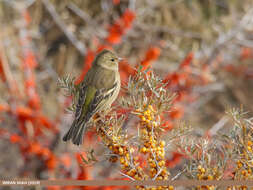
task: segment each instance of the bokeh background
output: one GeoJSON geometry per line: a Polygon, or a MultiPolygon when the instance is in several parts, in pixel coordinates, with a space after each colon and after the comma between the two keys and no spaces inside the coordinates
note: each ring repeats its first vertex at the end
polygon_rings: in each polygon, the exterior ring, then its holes
{"type": "MultiPolygon", "coordinates": [[[[122,84],[125,84],[138,66],[151,67],[157,75],[168,83],[168,89],[179,94],[169,115],[168,128],[172,128],[180,121],[186,121],[193,127],[196,134],[200,136],[207,135],[215,135],[218,131],[229,130],[227,126],[229,122],[225,112],[229,107],[243,107],[251,113],[253,109],[253,62],[253,8],[251,0],[148,0],[0,0],[0,7],[0,147],[0,178],[4,179],[13,177],[45,179],[78,179],[117,178],[121,177],[118,166],[107,161],[102,145],[94,145],[100,151],[99,162],[94,165],[84,167],[81,154],[85,157],[97,140],[95,136],[87,134],[88,139],[84,146],[78,147],[61,141],[62,136],[68,129],[72,121],[72,115],[64,111],[71,102],[71,97],[66,97],[57,84],[58,78],[69,75],[76,78],[76,83],[80,82],[89,68],[95,55],[104,48],[112,49],[121,57],[125,58],[120,67],[122,84]]],[[[168,166],[172,171],[181,166],[184,159],[175,150],[168,154],[168,166]]]]}

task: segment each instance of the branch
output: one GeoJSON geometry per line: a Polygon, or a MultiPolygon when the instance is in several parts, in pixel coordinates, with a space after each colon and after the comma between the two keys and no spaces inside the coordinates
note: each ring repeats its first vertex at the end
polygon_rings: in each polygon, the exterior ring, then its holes
{"type": "Polygon", "coordinates": [[[80,53],[80,54],[84,56],[86,52],[86,48],[84,44],[79,41],[78,40],[73,34],[73,33],[68,30],[66,25],[65,24],[61,19],[59,15],[57,13],[54,7],[49,1],[50,0],[42,0],[43,4],[47,10],[50,14],[54,21],[57,25],[63,32],[67,37],[69,40],[80,53]]]}
{"type": "Polygon", "coordinates": [[[206,64],[211,64],[214,59],[218,56],[221,50],[225,47],[226,47],[227,43],[234,39],[238,33],[240,33],[244,28],[248,26],[249,22],[253,22],[251,21],[253,14],[253,8],[251,8],[243,17],[236,26],[227,32],[219,36],[219,37],[216,41],[214,46],[212,49],[208,59],[207,60],[206,64]]]}

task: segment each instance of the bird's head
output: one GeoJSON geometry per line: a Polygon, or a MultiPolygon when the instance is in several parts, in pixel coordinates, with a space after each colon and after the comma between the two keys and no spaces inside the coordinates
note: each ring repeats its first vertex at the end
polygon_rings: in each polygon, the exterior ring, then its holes
{"type": "Polygon", "coordinates": [[[111,51],[107,50],[104,50],[98,54],[96,58],[94,63],[97,65],[102,67],[106,69],[113,70],[118,70],[118,64],[120,60],[120,59],[116,54],[111,51]]]}

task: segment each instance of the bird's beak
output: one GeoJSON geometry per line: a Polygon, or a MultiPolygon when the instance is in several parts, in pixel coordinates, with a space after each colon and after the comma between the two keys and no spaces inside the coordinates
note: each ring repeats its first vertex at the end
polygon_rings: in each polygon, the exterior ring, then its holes
{"type": "Polygon", "coordinates": [[[125,59],[120,57],[118,58],[119,62],[120,62],[124,60],[125,59]]]}

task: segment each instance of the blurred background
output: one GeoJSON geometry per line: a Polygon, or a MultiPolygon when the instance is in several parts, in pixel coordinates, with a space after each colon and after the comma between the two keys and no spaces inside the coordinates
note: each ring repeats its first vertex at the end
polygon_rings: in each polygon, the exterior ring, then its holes
{"type": "MultiPolygon", "coordinates": [[[[81,147],[77,147],[69,143],[63,143],[61,139],[63,135],[70,127],[73,117],[64,110],[71,102],[71,98],[64,95],[57,85],[58,78],[69,75],[76,78],[76,84],[82,80],[90,66],[95,55],[104,48],[112,49],[121,57],[126,58],[120,65],[122,85],[127,82],[129,77],[138,66],[151,67],[157,75],[168,83],[168,89],[179,94],[169,115],[170,121],[167,128],[173,128],[178,121],[187,121],[194,128],[196,135],[214,135],[221,130],[225,130],[229,120],[225,114],[225,110],[230,107],[238,107],[242,106],[252,114],[253,108],[253,66],[253,8],[251,0],[155,0],[52,0],[0,0],[0,127],[0,163],[1,169],[0,178],[5,179],[15,177],[46,179],[72,179],[116,178],[121,177],[118,166],[107,161],[106,157],[102,157],[104,147],[99,145],[96,149],[101,149],[101,153],[99,163],[83,167],[82,154],[85,158],[87,152],[92,151],[88,145],[96,143],[96,136],[89,135],[89,141],[81,147]]],[[[172,151],[168,156],[168,165],[171,169],[179,167],[182,161],[179,155],[172,151]]]]}

